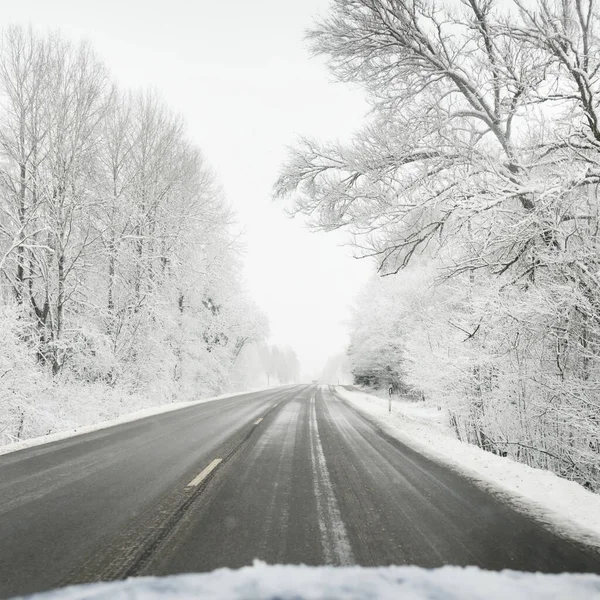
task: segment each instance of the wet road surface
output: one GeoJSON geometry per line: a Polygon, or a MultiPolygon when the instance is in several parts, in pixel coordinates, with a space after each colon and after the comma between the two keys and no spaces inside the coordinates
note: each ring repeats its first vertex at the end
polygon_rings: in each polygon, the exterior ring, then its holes
{"type": "Polygon", "coordinates": [[[337,396],[333,387],[308,385],[287,387],[219,400],[0,457],[0,597],[37,591],[72,583],[113,579],[136,575],[162,575],[248,565],[256,558],[272,563],[363,565],[413,564],[429,568],[448,564],[549,572],[600,572],[600,558],[594,550],[561,538],[458,475],[386,435],[337,396]]]}

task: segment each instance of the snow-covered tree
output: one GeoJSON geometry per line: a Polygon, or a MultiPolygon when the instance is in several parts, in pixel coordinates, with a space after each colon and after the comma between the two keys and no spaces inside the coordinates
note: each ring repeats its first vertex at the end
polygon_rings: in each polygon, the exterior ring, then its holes
{"type": "Polygon", "coordinates": [[[7,28],[0,39],[0,307],[9,350],[1,359],[6,363],[0,421],[8,423],[5,440],[45,433],[72,419],[87,420],[121,412],[144,403],[185,399],[226,389],[237,357],[246,344],[261,341],[267,332],[266,319],[245,293],[241,280],[240,243],[233,213],[203,155],[187,136],[185,124],[154,92],[122,92],[112,83],[107,69],[86,44],[73,45],[57,34],[40,35],[31,29],[7,28]],[[10,357],[21,356],[32,372],[19,393],[3,393],[14,388],[11,377],[24,374],[13,366],[10,357]],[[86,408],[74,406],[65,390],[78,388],[75,397],[91,397],[86,408]],[[35,397],[41,394],[47,398],[44,408],[35,397]]]}
{"type": "Polygon", "coordinates": [[[545,466],[589,485],[600,486],[599,462],[600,304],[598,249],[598,166],[599,16],[592,0],[515,2],[430,0],[333,0],[331,15],[320,20],[309,35],[314,51],[327,57],[335,77],[362,85],[373,107],[366,126],[347,144],[302,140],[286,162],[276,185],[277,196],[292,196],[295,210],[306,215],[316,229],[349,229],[358,254],[374,257],[381,274],[394,274],[429,263],[436,272],[424,297],[418,285],[413,291],[418,302],[410,301],[410,277],[401,312],[385,311],[385,302],[399,303],[393,288],[383,287],[383,296],[372,288],[360,304],[351,351],[368,369],[382,368],[383,348],[399,348],[389,367],[413,386],[450,404],[458,433],[489,450],[507,451],[528,462],[545,466]],[[402,327],[386,341],[384,333],[402,327]]]}

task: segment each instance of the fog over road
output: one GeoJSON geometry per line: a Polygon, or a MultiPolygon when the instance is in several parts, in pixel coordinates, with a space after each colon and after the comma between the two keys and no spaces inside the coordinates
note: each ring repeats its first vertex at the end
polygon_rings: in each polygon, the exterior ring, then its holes
{"type": "Polygon", "coordinates": [[[552,572],[600,572],[600,557],[592,549],[564,540],[456,474],[386,435],[337,396],[333,388],[306,385],[274,389],[210,402],[0,457],[0,597],[47,589],[69,583],[119,578],[134,575],[159,575],[243,566],[258,558],[270,563],[364,565],[413,564],[430,568],[447,564],[552,572]]]}

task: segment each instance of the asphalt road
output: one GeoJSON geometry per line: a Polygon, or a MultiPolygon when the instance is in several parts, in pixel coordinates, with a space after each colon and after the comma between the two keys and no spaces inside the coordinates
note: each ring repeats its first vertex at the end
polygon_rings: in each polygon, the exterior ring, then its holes
{"type": "Polygon", "coordinates": [[[132,575],[159,575],[247,565],[257,558],[272,563],[389,565],[406,564],[433,567],[449,564],[549,572],[600,572],[600,557],[594,550],[560,538],[530,518],[519,513],[450,470],[427,459],[385,434],[327,388],[297,386],[221,400],[0,457],[0,597],[42,590],[69,583],[120,578],[132,575]]]}
{"type": "Polygon", "coordinates": [[[287,396],[287,391],[280,389],[211,402],[117,426],[93,433],[0,456],[0,597],[48,589],[71,580],[71,572],[86,558],[102,551],[113,537],[133,521],[156,512],[156,504],[173,490],[182,489],[212,458],[213,454],[245,432],[255,419],[265,414],[280,400],[287,396]]]}

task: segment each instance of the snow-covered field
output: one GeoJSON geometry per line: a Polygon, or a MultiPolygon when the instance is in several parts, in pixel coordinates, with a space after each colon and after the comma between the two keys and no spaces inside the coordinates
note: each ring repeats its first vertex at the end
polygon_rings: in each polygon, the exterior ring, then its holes
{"type": "Polygon", "coordinates": [[[6,445],[0,446],[0,455],[6,454],[27,448],[47,443],[61,440],[78,435],[89,433],[136,420],[181,409],[205,403],[255,392],[260,390],[256,389],[233,393],[192,401],[166,404],[155,406],[123,415],[114,419],[102,421],[94,424],[80,427],[44,436],[37,437],[6,445]]]}
{"type": "Polygon", "coordinates": [[[486,452],[475,446],[458,441],[447,421],[446,412],[429,402],[413,402],[392,398],[392,413],[388,413],[388,399],[357,391],[351,391],[342,387],[335,387],[337,393],[352,404],[358,410],[376,422],[384,431],[427,456],[456,470],[481,487],[501,497],[518,510],[531,514],[565,536],[600,548],[600,495],[588,491],[578,484],[561,478],[546,470],[532,468],[524,464],[486,452]]]}
{"type": "Polygon", "coordinates": [[[92,584],[62,589],[28,597],[43,600],[93,600],[174,599],[267,600],[366,599],[391,600],[536,600],[592,600],[600,598],[600,576],[571,574],[547,575],[505,571],[500,573],[484,571],[474,568],[445,567],[434,571],[413,567],[384,567],[376,568],[342,567],[269,566],[257,561],[254,565],[237,570],[221,569],[210,573],[172,576],[163,578],[135,578],[122,582],[92,584]]]}

